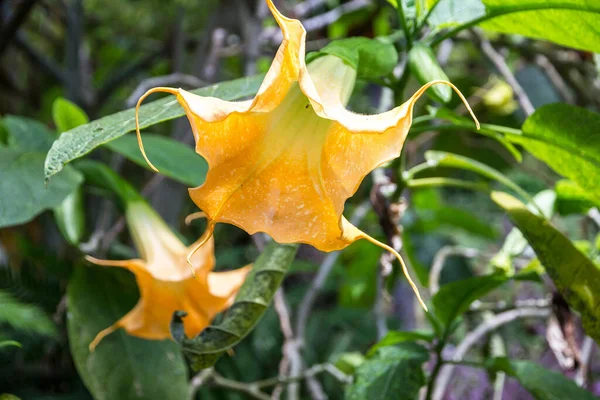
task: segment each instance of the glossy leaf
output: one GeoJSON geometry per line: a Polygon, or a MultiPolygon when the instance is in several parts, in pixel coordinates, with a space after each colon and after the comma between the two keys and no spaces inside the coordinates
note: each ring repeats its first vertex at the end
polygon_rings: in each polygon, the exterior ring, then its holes
{"type": "MultiPolygon", "coordinates": [[[[528,243],[524,236],[517,228],[513,228],[506,237],[502,247],[498,253],[491,260],[491,264],[506,271],[512,271],[512,259],[523,253],[527,247],[528,243]]],[[[553,216],[556,200],[556,193],[551,190],[544,190],[533,197],[533,201],[537,205],[537,209],[530,202],[527,207],[534,213],[538,213],[538,209],[543,211],[545,217],[549,219],[553,216]]]]}
{"type": "Polygon", "coordinates": [[[560,180],[555,185],[555,190],[557,197],[557,210],[560,215],[579,214],[586,214],[590,208],[596,207],[600,207],[600,201],[583,189],[573,181],[567,180],[560,180]]]}
{"type": "Polygon", "coordinates": [[[220,323],[208,327],[196,338],[186,338],[183,332],[184,316],[178,313],[174,316],[171,328],[173,336],[181,345],[183,352],[189,360],[193,371],[213,366],[222,354],[242,340],[254,327],[263,315],[285,275],[295,256],[298,246],[271,242],[257,259],[243,286],[239,290],[234,303],[226,313],[220,323]]]}
{"type": "Polygon", "coordinates": [[[107,337],[94,352],[90,352],[88,346],[97,333],[114,322],[134,306],[137,298],[137,290],[133,276],[124,271],[84,266],[77,267],[67,289],[68,309],[67,325],[71,350],[79,375],[96,400],[105,400],[120,399],[126,400],[153,399],[178,400],[187,398],[187,368],[176,343],[169,341],[148,341],[133,337],[120,330],[107,337]]]}
{"type": "MultiPolygon", "coordinates": [[[[149,134],[144,134],[144,146],[148,155],[159,170],[161,174],[185,184],[194,187],[201,185],[204,181],[208,170],[208,166],[205,160],[195,153],[193,149],[186,145],[170,138],[164,136],[149,134]]],[[[125,135],[106,144],[106,147],[124,156],[139,165],[150,170],[139,149],[136,137],[132,135],[125,135]]]]}
{"type": "Polygon", "coordinates": [[[365,79],[374,79],[389,75],[397,64],[399,55],[393,44],[394,43],[385,43],[376,39],[371,39],[364,37],[355,37],[333,41],[317,52],[307,54],[307,63],[323,55],[334,55],[342,59],[349,65],[357,70],[357,77],[365,79]]]}
{"type": "MultiPolygon", "coordinates": [[[[439,64],[435,55],[430,47],[423,44],[417,43],[411,49],[408,54],[408,65],[413,75],[417,80],[422,85],[434,80],[450,80],[439,64]]],[[[452,99],[452,89],[444,85],[435,85],[425,93],[434,100],[446,104],[452,99]]]]}
{"type": "Polygon", "coordinates": [[[428,360],[429,354],[426,348],[413,342],[407,342],[394,346],[384,347],[380,349],[372,356],[361,364],[356,370],[354,383],[347,388],[345,398],[349,400],[375,399],[380,400],[395,399],[393,400],[415,399],[420,389],[425,383],[425,378],[422,367],[423,363],[428,360]]]}
{"type": "Polygon", "coordinates": [[[600,23],[600,3],[586,0],[441,0],[429,19],[429,23],[438,29],[445,28],[453,28],[450,32],[436,40],[437,43],[444,38],[452,36],[457,32],[476,24],[493,31],[526,36],[538,39],[548,40],[569,47],[596,52],[600,52],[600,33],[596,28],[600,23]]]}
{"type": "Polygon", "coordinates": [[[600,338],[600,297],[600,268],[574,246],[572,242],[546,220],[530,212],[523,203],[508,194],[500,192],[494,192],[491,197],[498,205],[506,210],[511,219],[527,239],[558,289],[572,307],[581,313],[583,325],[588,335],[592,337],[598,342],[600,338]]]}
{"type": "Polygon", "coordinates": [[[43,169],[45,154],[40,152],[33,152],[7,148],[0,148],[0,194],[0,227],[4,227],[28,222],[43,211],[57,206],[71,193],[78,187],[82,180],[82,175],[72,168],[67,168],[51,182],[46,185],[44,181],[43,169]]]}
{"type": "Polygon", "coordinates": [[[68,100],[61,97],[55,100],[52,105],[52,111],[53,121],[59,133],[65,132],[88,123],[89,119],[85,112],[80,107],[68,100]]]}
{"type": "MultiPolygon", "coordinates": [[[[48,154],[45,165],[45,175],[47,179],[59,172],[68,163],[88,153],[97,147],[130,132],[135,130],[135,112],[132,108],[91,122],[64,133],[52,146],[48,154]]],[[[233,80],[196,90],[192,92],[204,96],[212,96],[227,100],[236,100],[255,94],[262,80],[263,76],[255,76],[233,80]]],[[[140,109],[140,124],[142,128],[185,115],[184,111],[173,98],[165,98],[143,105],[140,109]]]]}
{"type": "Polygon", "coordinates": [[[445,327],[447,331],[456,318],[468,310],[470,305],[475,301],[501,285],[509,279],[506,275],[493,274],[491,275],[477,276],[457,281],[452,282],[442,286],[439,291],[435,294],[431,300],[433,307],[433,314],[441,324],[445,327]]]}
{"type": "Polygon", "coordinates": [[[600,3],[596,1],[582,0],[483,0],[488,15],[499,15],[481,25],[485,28],[498,32],[518,34],[538,39],[545,39],[569,47],[596,52],[600,52],[600,32],[597,28],[600,24],[600,3]]]}
{"type": "Polygon", "coordinates": [[[560,174],[572,180],[585,190],[598,201],[600,201],[600,133],[597,128],[600,124],[600,114],[582,108],[564,104],[552,104],[541,107],[524,122],[522,135],[508,135],[507,138],[513,142],[519,144],[536,157],[543,161],[560,174]]]}
{"type": "Polygon", "coordinates": [[[414,331],[392,331],[388,332],[384,338],[383,338],[368,351],[367,355],[370,356],[375,354],[379,349],[384,347],[398,345],[396,344],[412,341],[420,341],[432,342],[435,338],[435,334],[431,331],[416,330],[414,331]]]}
{"type": "Polygon", "coordinates": [[[515,378],[537,400],[559,400],[568,399],[587,400],[598,399],[592,393],[576,385],[574,381],[559,373],[545,368],[534,362],[528,361],[515,361],[504,358],[497,358],[491,360],[487,363],[492,371],[502,371],[515,378]]]}

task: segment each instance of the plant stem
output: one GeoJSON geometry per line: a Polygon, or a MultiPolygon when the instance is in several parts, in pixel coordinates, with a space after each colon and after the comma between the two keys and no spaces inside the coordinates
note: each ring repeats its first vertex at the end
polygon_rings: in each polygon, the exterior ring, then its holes
{"type": "Polygon", "coordinates": [[[402,0],[399,0],[398,3],[397,11],[400,23],[404,32],[406,40],[406,45],[407,51],[411,49],[412,45],[412,36],[408,26],[404,10],[404,4],[402,0]]]}

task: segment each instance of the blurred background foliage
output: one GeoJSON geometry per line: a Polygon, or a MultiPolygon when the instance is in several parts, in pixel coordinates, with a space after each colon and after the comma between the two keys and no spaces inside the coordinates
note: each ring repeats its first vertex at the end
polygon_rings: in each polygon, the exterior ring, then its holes
{"type": "MultiPolygon", "coordinates": [[[[331,364],[347,376],[355,376],[352,386],[326,372],[300,382],[301,398],[318,398],[319,388],[330,398],[416,398],[409,384],[425,385],[438,356],[450,359],[471,332],[493,314],[533,304],[546,315],[503,326],[474,346],[466,359],[486,366],[458,365],[442,399],[507,399],[556,398],[539,388],[549,376],[539,366],[576,378],[579,385],[600,394],[598,353],[594,341],[586,337],[578,319],[541,269],[535,252],[521,237],[511,244],[512,226],[504,211],[490,200],[489,191],[455,187],[407,187],[396,209],[404,252],[422,287],[430,285],[432,267],[442,269],[438,284],[442,289],[451,283],[466,285],[449,294],[448,300],[490,284],[490,289],[469,300],[442,347],[430,337],[436,325],[419,309],[405,280],[395,271],[382,279],[380,249],[359,241],[334,258],[302,245],[282,285],[294,335],[303,328],[302,367],[331,364]],[[299,321],[298,310],[315,284],[314,277],[326,262],[332,271],[322,283],[309,318],[299,321]],[[507,278],[497,282],[469,281],[500,272],[507,278]],[[368,391],[382,386],[381,376],[390,382],[393,391],[368,391]],[[368,351],[383,338],[394,345],[368,351]],[[507,360],[532,360],[537,366],[507,360]],[[428,368],[420,367],[432,355],[428,368]]],[[[7,151],[28,151],[41,186],[45,154],[57,135],[92,120],[133,106],[140,94],[165,78],[168,86],[194,88],[266,72],[279,43],[275,23],[260,0],[134,0],[6,0],[0,3],[0,146],[7,151]]],[[[81,345],[85,325],[67,333],[67,319],[92,309],[108,322],[127,312],[137,295],[131,273],[99,270],[83,262],[83,253],[115,259],[136,257],[114,194],[89,182],[89,176],[75,163],[52,179],[60,182],[52,192],[32,192],[34,197],[44,198],[44,206],[0,228],[0,392],[31,400],[114,398],[114,392],[91,388],[83,370],[76,368],[72,351],[81,345]],[[67,289],[82,296],[82,304],[68,305],[67,289]],[[60,189],[71,191],[69,203],[60,189]],[[64,214],[77,221],[64,223],[64,214]]],[[[480,122],[518,130],[531,112],[521,99],[523,95],[534,110],[551,103],[562,102],[597,111],[600,95],[597,48],[574,49],[514,34],[466,30],[436,45],[433,62],[468,98],[480,122]],[[524,93],[518,93],[486,46],[491,46],[524,93]]],[[[411,66],[397,1],[292,0],[277,3],[284,15],[301,19],[308,30],[307,50],[318,51],[332,40],[356,36],[385,37],[401,52],[397,71],[383,80],[359,80],[348,108],[368,114],[400,104],[420,86],[421,60],[411,66]]],[[[467,115],[456,95],[442,104],[443,92],[436,92],[437,98],[419,101],[414,117],[437,115],[439,122],[414,126],[400,159],[383,168],[402,187],[401,174],[426,161],[425,151],[451,152],[491,166],[531,196],[554,187],[562,178],[558,169],[524,151],[520,162],[507,144],[473,132],[473,128],[444,128],[467,115]]],[[[189,243],[205,230],[202,222],[184,225],[185,216],[197,210],[186,194],[194,174],[177,180],[147,171],[130,135],[93,150],[88,158],[107,165],[141,192],[157,212],[189,243]]],[[[281,376],[280,360],[287,358],[281,315],[271,305],[252,333],[216,364],[217,378],[201,387],[195,377],[196,399],[251,399],[251,394],[220,383],[218,377],[246,383],[281,376]]],[[[598,200],[584,196],[592,191],[564,181],[550,207],[553,224],[597,265],[600,253],[598,200]]],[[[192,152],[192,137],[187,120],[181,118],[152,127],[146,137],[150,154],[174,145],[166,174],[207,168],[192,152]]],[[[220,224],[215,232],[217,271],[253,262],[261,252],[243,230],[220,224]]],[[[483,2],[442,0],[421,31],[424,47],[436,41],[436,34],[483,13],[483,2]]],[[[175,343],[147,344],[131,343],[140,358],[114,358],[114,374],[131,375],[130,383],[148,389],[157,386],[144,354],[179,354],[175,343]]],[[[371,204],[378,176],[369,176],[346,206],[345,216],[363,213],[361,228],[383,240],[387,234],[371,204]]],[[[491,188],[507,190],[503,185],[472,170],[442,167],[422,172],[419,177],[478,181],[491,188]]],[[[415,30],[435,1],[399,0],[411,30],[415,30]]],[[[168,377],[177,383],[194,376],[178,357],[168,377]]],[[[124,387],[118,398],[158,398],[160,391],[134,391],[124,387]]],[[[7,215],[13,192],[3,185],[1,214],[7,215]]],[[[188,387],[168,390],[171,399],[184,398],[188,387]]],[[[277,388],[285,399],[290,382],[277,388]]],[[[2,164],[7,180],[13,164],[2,164]]],[[[251,96],[241,89],[230,98],[251,96]]],[[[424,73],[423,79],[439,78],[435,72],[424,73]]]]}

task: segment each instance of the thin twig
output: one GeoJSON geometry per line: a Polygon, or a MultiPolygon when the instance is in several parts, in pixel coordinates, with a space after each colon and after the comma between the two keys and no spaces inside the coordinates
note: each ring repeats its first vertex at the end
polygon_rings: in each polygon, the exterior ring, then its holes
{"type": "MultiPolygon", "coordinates": [[[[504,312],[496,315],[488,320],[484,321],[465,337],[463,341],[458,345],[451,359],[453,362],[460,362],[474,345],[490,333],[502,326],[520,318],[547,318],[550,314],[550,309],[530,308],[522,308],[504,312]]],[[[434,400],[442,400],[453,373],[455,365],[447,365],[442,368],[435,382],[435,387],[432,398],[434,400]]]]}
{"type": "Polygon", "coordinates": [[[17,32],[14,42],[18,49],[22,51],[28,59],[46,73],[51,76],[57,81],[63,84],[68,80],[68,76],[64,70],[54,61],[48,58],[34,47],[28,40],[26,36],[23,32],[17,32]]]}
{"type": "Polygon", "coordinates": [[[481,33],[476,30],[472,30],[474,35],[478,41],[483,52],[490,60],[494,65],[498,71],[512,88],[523,111],[527,116],[532,115],[535,109],[525,91],[517,80],[507,64],[504,56],[497,51],[492,45],[481,33]]]}
{"type": "Polygon", "coordinates": [[[24,22],[27,18],[37,0],[26,0],[18,4],[19,5],[16,10],[11,17],[0,31],[0,56],[8,46],[19,28],[24,22]]]}
{"type": "MultiPolygon", "coordinates": [[[[327,254],[320,266],[317,273],[313,279],[298,308],[295,324],[295,331],[299,341],[303,345],[305,341],[305,333],[311,311],[315,301],[319,293],[323,287],[337,260],[340,254],[339,252],[332,252],[327,254]]],[[[370,201],[365,201],[356,208],[350,219],[350,223],[355,226],[359,225],[362,220],[366,215],[370,208],[370,201]]]]}
{"type": "Polygon", "coordinates": [[[588,373],[591,370],[590,366],[591,358],[593,351],[596,346],[594,340],[588,336],[585,336],[580,351],[580,365],[575,377],[575,382],[581,387],[587,387],[588,373]]]}

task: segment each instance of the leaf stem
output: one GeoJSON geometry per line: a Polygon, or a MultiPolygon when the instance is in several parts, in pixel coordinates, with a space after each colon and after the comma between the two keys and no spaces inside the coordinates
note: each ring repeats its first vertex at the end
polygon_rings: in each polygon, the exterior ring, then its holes
{"type": "Polygon", "coordinates": [[[411,49],[412,45],[412,35],[408,26],[404,9],[404,4],[402,0],[399,0],[398,3],[397,11],[399,20],[400,23],[404,32],[406,39],[406,47],[407,51],[411,49]]]}

